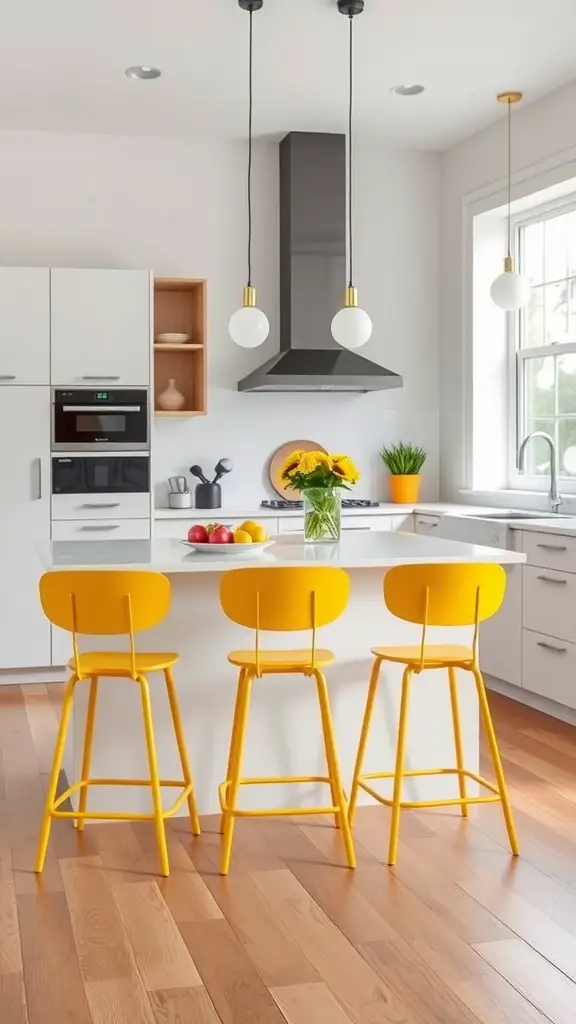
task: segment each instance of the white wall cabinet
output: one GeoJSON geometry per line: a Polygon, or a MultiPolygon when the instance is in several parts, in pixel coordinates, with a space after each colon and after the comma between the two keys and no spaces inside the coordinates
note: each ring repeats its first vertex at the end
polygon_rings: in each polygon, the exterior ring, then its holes
{"type": "Polygon", "coordinates": [[[0,267],[0,385],[48,384],[50,369],[50,272],[48,268],[20,268],[0,267]]]}
{"type": "Polygon", "coordinates": [[[150,329],[150,273],[143,270],[53,269],[51,273],[51,382],[53,386],[149,386],[151,358],[150,329]]]}
{"type": "Polygon", "coordinates": [[[0,669],[50,666],[50,626],[41,609],[38,593],[38,584],[43,568],[38,549],[39,544],[49,542],[50,534],[49,424],[50,392],[48,387],[7,386],[0,388],[0,460],[2,479],[0,492],[0,669]]]}

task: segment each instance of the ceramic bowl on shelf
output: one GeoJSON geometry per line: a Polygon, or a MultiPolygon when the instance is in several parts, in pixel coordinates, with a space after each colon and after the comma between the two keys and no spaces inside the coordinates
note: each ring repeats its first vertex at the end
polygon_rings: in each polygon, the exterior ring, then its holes
{"type": "Polygon", "coordinates": [[[155,336],[155,342],[158,344],[184,344],[190,341],[190,335],[183,333],[160,333],[155,336]]]}

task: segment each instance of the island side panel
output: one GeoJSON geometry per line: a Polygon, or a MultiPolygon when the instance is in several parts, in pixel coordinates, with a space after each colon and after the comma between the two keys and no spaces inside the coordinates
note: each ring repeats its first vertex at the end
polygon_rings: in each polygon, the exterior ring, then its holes
{"type": "MultiPolygon", "coordinates": [[[[225,779],[237,676],[225,656],[231,648],[251,648],[254,635],[228,621],[219,607],[219,573],[171,575],[172,607],[164,624],[137,637],[138,650],[176,650],[182,657],[174,670],[201,814],[218,812],[218,785],[225,779]]],[[[327,673],[344,783],[349,792],[370,673],[372,645],[419,643],[419,627],[392,618],[382,600],[382,569],[350,570],[352,584],[350,606],[339,621],[320,631],[318,645],[331,647],[338,659],[327,673]]],[[[326,774],[315,684],[304,677],[278,675],[255,680],[243,771],[243,776],[326,774]]],[[[144,777],[148,774],[138,688],[127,680],[101,679],[91,776],[144,777]]],[[[413,677],[410,723],[406,768],[455,766],[455,758],[446,670],[437,670],[413,677]]],[[[393,769],[402,666],[384,664],[365,768],[366,772],[393,769]]],[[[321,784],[242,787],[242,808],[308,806],[329,802],[327,789],[321,784]]],[[[164,779],[181,777],[162,675],[155,674],[150,679],[160,771],[164,779]]],[[[464,748],[467,768],[479,772],[479,713],[472,675],[459,671],[464,748]]],[[[90,809],[145,812],[152,809],[147,790],[93,788],[88,799],[90,809]]],[[[419,800],[457,796],[456,778],[444,776],[405,780],[405,798],[419,800]]],[[[88,684],[79,684],[73,724],[72,759],[79,778],[88,684]]],[[[471,642],[471,629],[430,629],[429,642],[471,642]]],[[[303,642],[303,635],[270,633],[263,644],[270,647],[291,647],[303,642]]],[[[110,638],[82,638],[83,649],[111,648],[110,638]]],[[[391,783],[382,783],[382,791],[391,793],[391,783]]],[[[165,807],[174,794],[165,789],[165,807]]]]}

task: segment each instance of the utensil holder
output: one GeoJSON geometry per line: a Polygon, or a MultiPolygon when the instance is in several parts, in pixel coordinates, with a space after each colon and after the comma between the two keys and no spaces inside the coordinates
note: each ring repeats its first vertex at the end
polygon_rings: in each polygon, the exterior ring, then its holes
{"type": "Polygon", "coordinates": [[[222,502],[222,494],[220,485],[216,483],[199,483],[195,489],[195,507],[205,509],[217,509],[221,508],[222,502]]]}
{"type": "Polygon", "coordinates": [[[184,509],[192,507],[192,495],[190,491],[181,493],[180,492],[170,493],[168,497],[169,503],[169,507],[172,509],[184,509]]]}

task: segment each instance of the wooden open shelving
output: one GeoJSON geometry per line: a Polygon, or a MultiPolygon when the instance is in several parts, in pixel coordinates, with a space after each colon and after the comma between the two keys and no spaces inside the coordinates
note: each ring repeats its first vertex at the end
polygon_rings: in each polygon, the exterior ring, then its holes
{"type": "Polygon", "coordinates": [[[182,344],[154,343],[154,409],[155,415],[181,417],[204,415],[207,410],[206,335],[206,281],[199,279],[157,278],[154,282],[154,336],[165,333],[184,333],[190,335],[190,342],[182,344]],[[158,405],[158,397],[168,386],[170,379],[174,379],[176,388],[185,396],[185,404],[180,411],[163,411],[158,405]]]}

